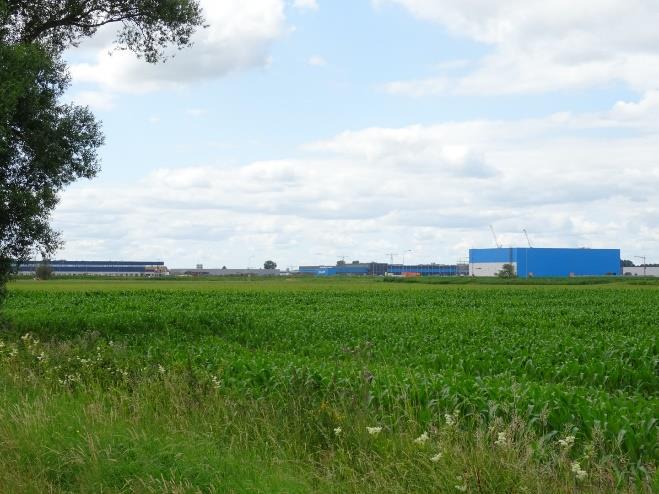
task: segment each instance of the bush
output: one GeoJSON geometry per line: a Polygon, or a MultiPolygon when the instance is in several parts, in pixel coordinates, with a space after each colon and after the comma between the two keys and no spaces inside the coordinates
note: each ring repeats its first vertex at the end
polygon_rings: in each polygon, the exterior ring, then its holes
{"type": "Polygon", "coordinates": [[[47,280],[51,278],[53,273],[52,267],[47,260],[43,260],[37,267],[35,273],[36,278],[40,280],[47,280]]]}

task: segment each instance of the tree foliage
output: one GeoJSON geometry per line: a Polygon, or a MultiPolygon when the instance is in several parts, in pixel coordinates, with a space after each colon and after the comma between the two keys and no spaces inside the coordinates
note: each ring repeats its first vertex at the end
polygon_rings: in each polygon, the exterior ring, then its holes
{"type": "Polygon", "coordinates": [[[276,269],[277,265],[277,263],[271,260],[268,260],[264,262],[264,269],[269,269],[267,270],[276,269]]]}
{"type": "Polygon", "coordinates": [[[116,48],[132,50],[150,63],[165,59],[165,48],[170,45],[180,48],[190,45],[192,32],[203,23],[198,0],[0,0],[0,296],[13,264],[27,258],[31,252],[40,251],[43,256],[53,253],[60,244],[59,235],[49,227],[50,214],[58,202],[58,193],[75,180],[94,177],[100,169],[98,150],[104,141],[100,126],[88,108],[59,102],[70,82],[67,68],[61,57],[63,51],[95,33],[103,25],[118,23],[116,48]]]}
{"type": "Polygon", "coordinates": [[[37,42],[57,54],[72,46],[77,46],[81,40],[94,35],[100,27],[109,24],[120,24],[116,39],[118,48],[131,50],[151,63],[164,58],[164,47],[171,45],[181,48],[190,45],[192,32],[203,22],[198,0],[0,0],[0,37],[7,44],[31,44],[37,42]]]}
{"type": "Polygon", "coordinates": [[[516,276],[515,268],[513,264],[507,263],[502,265],[502,269],[496,274],[500,278],[515,278],[516,276]]]}
{"type": "Polygon", "coordinates": [[[40,280],[47,280],[51,278],[53,273],[53,269],[50,263],[47,259],[43,259],[36,268],[35,273],[35,277],[40,280]]]}

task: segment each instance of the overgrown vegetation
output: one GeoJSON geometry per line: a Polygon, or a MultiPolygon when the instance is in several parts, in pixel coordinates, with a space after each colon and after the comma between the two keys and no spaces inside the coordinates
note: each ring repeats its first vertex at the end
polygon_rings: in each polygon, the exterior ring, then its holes
{"type": "Polygon", "coordinates": [[[0,336],[0,491],[302,492],[653,492],[656,488],[658,383],[656,346],[659,292],[656,287],[626,286],[431,286],[417,283],[393,284],[359,280],[271,280],[258,283],[218,282],[92,282],[59,281],[15,283],[5,305],[12,324],[0,336]]]}

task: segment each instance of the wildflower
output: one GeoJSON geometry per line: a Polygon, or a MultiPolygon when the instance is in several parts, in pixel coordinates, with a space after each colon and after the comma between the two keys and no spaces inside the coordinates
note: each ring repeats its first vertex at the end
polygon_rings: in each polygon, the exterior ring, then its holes
{"type": "Polygon", "coordinates": [[[212,376],[211,381],[212,379],[213,386],[217,389],[219,389],[221,386],[221,380],[216,376],[212,376]]]}
{"type": "Polygon", "coordinates": [[[460,485],[456,485],[454,486],[457,490],[461,492],[465,492],[467,491],[467,487],[466,482],[463,481],[463,477],[461,476],[457,476],[456,479],[457,480],[461,483],[460,485]]]}
{"type": "Polygon", "coordinates": [[[5,345],[4,341],[0,340],[0,350],[2,347],[3,349],[5,345]]]}
{"type": "Polygon", "coordinates": [[[334,433],[337,437],[338,436],[342,433],[342,429],[341,427],[338,427],[334,428],[334,433]]]}
{"type": "Polygon", "coordinates": [[[505,432],[499,432],[498,435],[496,442],[495,440],[495,445],[500,446],[504,446],[508,443],[508,439],[505,432]]]}
{"type": "Polygon", "coordinates": [[[429,437],[428,433],[426,432],[425,432],[422,434],[413,441],[417,444],[424,444],[428,441],[429,437]]]}
{"type": "Polygon", "coordinates": [[[455,421],[453,416],[452,415],[447,413],[447,414],[444,415],[447,425],[450,426],[454,425],[455,421]]]}
{"type": "Polygon", "coordinates": [[[443,455],[441,452],[438,452],[438,453],[430,458],[430,462],[431,461],[435,463],[439,461],[443,455]]]}
{"type": "Polygon", "coordinates": [[[161,365],[159,363],[158,368],[159,373],[164,374],[165,372],[165,368],[161,365]]]}
{"type": "Polygon", "coordinates": [[[575,436],[569,435],[571,436],[566,436],[565,439],[559,439],[558,443],[559,443],[560,446],[565,448],[569,448],[574,444],[575,440],[575,436]]]}
{"type": "Polygon", "coordinates": [[[375,427],[366,427],[367,431],[370,435],[377,435],[382,431],[382,427],[377,426],[375,427]]]}
{"type": "Polygon", "coordinates": [[[571,465],[571,470],[579,481],[584,480],[587,476],[587,472],[581,468],[579,462],[574,461],[571,465]]]}

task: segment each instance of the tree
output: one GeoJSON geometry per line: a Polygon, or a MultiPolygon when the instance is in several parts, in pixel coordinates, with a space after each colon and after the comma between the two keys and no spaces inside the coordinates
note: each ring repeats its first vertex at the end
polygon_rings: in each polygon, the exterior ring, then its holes
{"type": "Polygon", "coordinates": [[[336,264],[337,266],[341,266],[346,265],[346,264],[345,260],[338,260],[336,264]]]}
{"type": "Polygon", "coordinates": [[[629,260],[621,260],[621,267],[634,267],[635,265],[633,261],[629,260]]]}
{"type": "Polygon", "coordinates": [[[267,260],[264,264],[264,269],[269,270],[276,269],[277,265],[276,262],[275,262],[271,260],[267,260]]]}
{"type": "Polygon", "coordinates": [[[515,269],[513,264],[505,263],[507,264],[503,264],[502,269],[496,274],[500,278],[515,278],[516,276],[515,269]]]}
{"type": "Polygon", "coordinates": [[[52,277],[53,269],[50,263],[47,259],[43,259],[36,268],[35,273],[36,278],[40,280],[47,280],[52,277]]]}
{"type": "Polygon", "coordinates": [[[50,214],[58,202],[58,192],[79,178],[92,178],[99,172],[100,164],[97,151],[104,141],[100,126],[88,108],[59,102],[70,81],[66,66],[61,57],[63,51],[95,33],[101,26],[112,23],[122,24],[115,41],[117,49],[130,49],[148,62],[156,62],[166,58],[164,50],[170,43],[180,48],[190,45],[190,38],[195,28],[203,24],[198,0],[0,0],[0,208],[0,296],[12,268],[37,250],[45,257],[54,252],[60,244],[59,236],[49,225],[50,214]]]}

